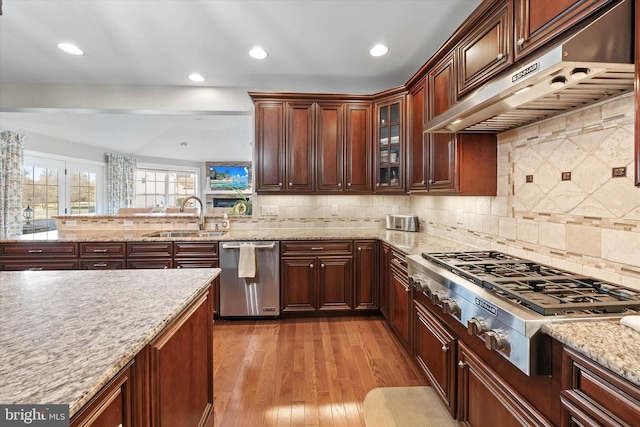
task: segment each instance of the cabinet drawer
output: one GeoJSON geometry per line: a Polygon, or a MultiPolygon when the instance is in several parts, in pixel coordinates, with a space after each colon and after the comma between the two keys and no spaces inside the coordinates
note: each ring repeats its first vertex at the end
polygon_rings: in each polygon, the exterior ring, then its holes
{"type": "Polygon", "coordinates": [[[391,254],[391,264],[394,268],[395,267],[405,274],[407,274],[407,267],[406,256],[404,253],[397,251],[394,249],[392,249],[391,254]]]}
{"type": "Polygon", "coordinates": [[[207,242],[174,242],[174,255],[176,258],[189,257],[203,257],[218,258],[218,242],[214,241],[209,241],[207,242]]]}
{"type": "Polygon", "coordinates": [[[52,270],[75,270],[78,266],[76,260],[58,261],[51,261],[44,259],[42,260],[36,260],[10,261],[0,264],[0,269],[4,271],[29,271],[52,270]]]}
{"type": "Polygon", "coordinates": [[[85,270],[103,270],[124,269],[126,264],[124,259],[119,260],[109,259],[94,259],[92,260],[84,260],[80,261],[80,269],[85,270]]]}
{"type": "Polygon", "coordinates": [[[352,254],[353,241],[283,241],[281,244],[281,256],[320,253],[323,255],[331,254],[342,255],[346,254],[348,255],[352,254]]]}
{"type": "Polygon", "coordinates": [[[126,264],[128,269],[164,269],[173,268],[173,260],[170,258],[165,258],[159,257],[156,259],[128,259],[126,264]]]}
{"type": "Polygon", "coordinates": [[[106,257],[125,257],[125,243],[80,243],[79,249],[80,251],[80,256],[84,258],[95,257],[105,258],[106,257]]]}
{"type": "Polygon", "coordinates": [[[590,360],[570,349],[564,348],[563,353],[563,372],[568,373],[563,377],[562,392],[563,409],[574,415],[585,412],[603,424],[609,424],[613,418],[617,421],[613,424],[622,425],[636,425],[640,415],[640,393],[634,385],[590,360]]]}
{"type": "Polygon", "coordinates": [[[0,253],[3,257],[22,258],[28,258],[33,259],[43,257],[76,257],[78,254],[78,247],[76,243],[41,242],[42,243],[8,243],[0,245],[0,253]]]}
{"type": "Polygon", "coordinates": [[[178,259],[174,260],[174,267],[177,268],[217,268],[219,264],[217,259],[210,259],[200,258],[198,259],[178,259]]]}
{"type": "Polygon", "coordinates": [[[136,242],[136,243],[127,243],[127,255],[129,258],[134,257],[165,257],[169,258],[172,257],[172,242],[136,242]]]}

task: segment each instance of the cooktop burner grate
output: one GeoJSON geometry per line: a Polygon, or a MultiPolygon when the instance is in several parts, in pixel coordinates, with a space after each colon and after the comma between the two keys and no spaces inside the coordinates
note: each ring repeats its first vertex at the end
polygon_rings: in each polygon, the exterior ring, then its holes
{"type": "Polygon", "coordinates": [[[544,315],[556,315],[578,310],[593,310],[602,313],[618,313],[631,308],[640,309],[640,291],[530,261],[496,251],[479,251],[423,254],[424,258],[449,270],[496,294],[544,315]]]}

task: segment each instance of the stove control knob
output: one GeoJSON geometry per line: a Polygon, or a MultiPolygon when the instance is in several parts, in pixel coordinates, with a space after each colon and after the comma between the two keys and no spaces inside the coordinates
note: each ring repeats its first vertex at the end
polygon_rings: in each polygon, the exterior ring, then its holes
{"type": "Polygon", "coordinates": [[[483,334],[488,330],[487,326],[485,322],[482,318],[473,317],[467,321],[467,330],[469,335],[474,335],[478,336],[483,334]]]}
{"type": "Polygon", "coordinates": [[[441,291],[433,291],[430,297],[433,304],[438,306],[442,306],[443,301],[447,298],[445,292],[441,291]]]}
{"type": "Polygon", "coordinates": [[[501,329],[496,329],[485,332],[485,345],[487,349],[492,350],[498,351],[503,350],[507,350],[510,346],[508,338],[501,329]]]}
{"type": "Polygon", "coordinates": [[[450,298],[445,298],[442,302],[442,310],[445,314],[458,315],[459,317],[460,312],[460,308],[456,301],[454,299],[450,298]]]}

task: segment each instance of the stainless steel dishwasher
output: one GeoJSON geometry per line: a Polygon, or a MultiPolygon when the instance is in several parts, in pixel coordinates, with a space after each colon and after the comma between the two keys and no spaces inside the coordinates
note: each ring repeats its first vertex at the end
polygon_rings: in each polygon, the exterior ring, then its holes
{"type": "Polygon", "coordinates": [[[274,317],[280,315],[280,297],[279,266],[280,262],[278,241],[228,241],[220,244],[220,266],[222,270],[220,277],[220,317],[274,317]],[[255,277],[245,278],[238,277],[238,270],[241,245],[254,245],[254,250],[256,266],[255,277]]]}

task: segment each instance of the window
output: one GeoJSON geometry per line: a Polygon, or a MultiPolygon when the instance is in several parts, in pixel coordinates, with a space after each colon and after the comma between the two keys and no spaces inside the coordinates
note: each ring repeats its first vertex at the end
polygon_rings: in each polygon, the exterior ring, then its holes
{"type": "Polygon", "coordinates": [[[23,233],[29,233],[56,229],[54,216],[68,214],[87,214],[100,213],[103,200],[102,186],[104,171],[104,165],[96,162],[77,162],[66,160],[48,158],[27,154],[24,159],[23,169],[24,173],[22,201],[23,211],[29,207],[33,210],[28,222],[25,214],[23,233]]]}
{"type": "Polygon", "coordinates": [[[136,207],[151,207],[155,208],[178,207],[186,196],[197,194],[197,177],[199,172],[197,169],[173,170],[138,165],[136,173],[136,207]]]}

